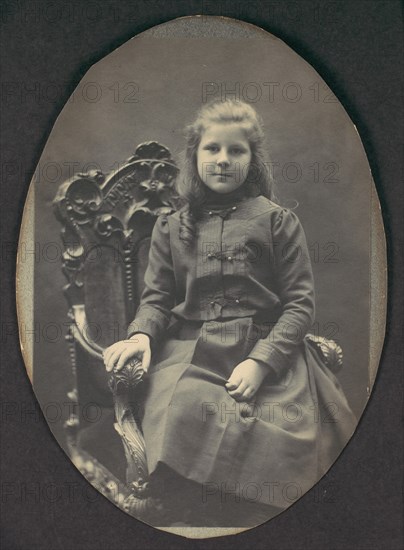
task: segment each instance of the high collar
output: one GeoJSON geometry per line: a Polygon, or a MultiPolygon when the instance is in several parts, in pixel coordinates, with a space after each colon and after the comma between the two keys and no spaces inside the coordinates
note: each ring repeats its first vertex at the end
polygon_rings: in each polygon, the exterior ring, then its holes
{"type": "Polygon", "coordinates": [[[244,186],[240,186],[242,187],[228,193],[218,193],[208,188],[205,189],[205,197],[204,206],[211,208],[226,208],[231,206],[241,201],[246,196],[244,186]]]}

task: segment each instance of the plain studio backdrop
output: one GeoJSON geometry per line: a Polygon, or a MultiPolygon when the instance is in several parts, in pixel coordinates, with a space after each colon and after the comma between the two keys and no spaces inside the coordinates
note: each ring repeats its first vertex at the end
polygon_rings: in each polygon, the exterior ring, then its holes
{"type": "MultiPolygon", "coordinates": [[[[316,333],[336,339],[344,350],[344,367],[338,376],[353,410],[359,417],[367,400],[369,354],[370,240],[371,174],[360,139],[353,124],[343,108],[314,69],[282,42],[268,34],[257,34],[255,38],[152,38],[144,35],[131,40],[98,63],[87,73],[58,118],[39,163],[33,182],[35,190],[35,240],[41,251],[35,265],[34,320],[42,333],[34,350],[34,387],[42,407],[50,403],[65,403],[73,382],[67,343],[65,339],[68,306],[62,292],[66,280],[61,269],[60,225],[54,216],[52,202],[60,184],[74,173],[98,168],[106,173],[124,162],[141,142],[155,140],[167,146],[178,161],[185,145],[183,127],[194,120],[196,112],[204,102],[215,97],[239,97],[252,104],[263,118],[279,203],[293,207],[305,230],[313,264],[316,294],[316,333]]],[[[50,425],[59,442],[64,444],[63,426],[68,410],[64,408],[63,415],[50,425]]]]}

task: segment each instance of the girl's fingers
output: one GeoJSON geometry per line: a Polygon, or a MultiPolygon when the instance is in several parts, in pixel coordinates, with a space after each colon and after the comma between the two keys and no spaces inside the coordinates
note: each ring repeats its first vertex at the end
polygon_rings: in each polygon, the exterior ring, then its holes
{"type": "Polygon", "coordinates": [[[244,391],[243,396],[246,401],[251,400],[254,396],[256,392],[255,388],[249,387],[244,391]]]}
{"type": "Polygon", "coordinates": [[[234,398],[238,400],[243,394],[244,392],[247,388],[247,385],[243,380],[236,390],[228,390],[229,395],[234,398]]]}
{"type": "Polygon", "coordinates": [[[110,358],[108,362],[105,363],[106,369],[109,372],[111,372],[113,369],[115,365],[115,361],[114,360],[110,358]]]}
{"type": "Polygon", "coordinates": [[[110,363],[113,358],[116,354],[117,352],[120,348],[120,342],[118,342],[108,348],[107,348],[103,355],[105,364],[106,364],[110,363]]]}
{"type": "Polygon", "coordinates": [[[228,386],[226,383],[226,389],[230,392],[239,391],[243,391],[246,386],[245,382],[242,380],[235,382],[229,381],[228,386]]]}
{"type": "Polygon", "coordinates": [[[120,358],[124,350],[119,346],[115,350],[110,356],[108,363],[109,369],[112,370],[115,366],[115,365],[120,358]]]}
{"type": "Polygon", "coordinates": [[[232,390],[238,388],[239,386],[242,382],[242,378],[238,375],[233,372],[232,374],[226,383],[226,388],[232,390]]]}
{"type": "Polygon", "coordinates": [[[103,359],[105,364],[107,365],[109,362],[111,356],[114,352],[117,346],[117,343],[115,343],[104,350],[103,355],[103,359]]]}
{"type": "Polygon", "coordinates": [[[112,370],[114,365],[112,361],[111,362],[111,358],[113,354],[112,352],[109,352],[108,355],[106,354],[103,355],[105,367],[108,372],[112,370]]]}
{"type": "Polygon", "coordinates": [[[133,358],[138,356],[139,360],[142,364],[142,368],[146,371],[148,370],[151,358],[151,353],[149,348],[144,351],[137,346],[135,341],[121,341],[111,346],[104,351],[103,356],[106,369],[109,372],[115,368],[117,370],[121,370],[128,361],[133,358]],[[143,355],[142,359],[139,358],[143,355]]]}
{"type": "Polygon", "coordinates": [[[117,367],[116,366],[117,362],[121,359],[122,354],[127,353],[127,348],[126,350],[125,346],[120,345],[115,348],[115,350],[110,356],[108,363],[108,369],[106,370],[112,370],[117,367]]]}
{"type": "Polygon", "coordinates": [[[117,369],[115,370],[121,370],[128,361],[136,356],[138,352],[134,353],[133,349],[129,351],[128,350],[124,350],[121,354],[115,368],[117,369]]]}
{"type": "Polygon", "coordinates": [[[114,367],[115,371],[117,371],[121,370],[129,358],[129,356],[127,359],[127,355],[124,351],[120,356],[114,367]]]}

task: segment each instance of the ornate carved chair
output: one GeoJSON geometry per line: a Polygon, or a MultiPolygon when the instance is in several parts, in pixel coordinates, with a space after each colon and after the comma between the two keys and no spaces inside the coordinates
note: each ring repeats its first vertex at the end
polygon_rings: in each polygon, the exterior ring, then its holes
{"type": "Polygon", "coordinates": [[[68,451],[73,462],[91,483],[106,496],[137,517],[141,517],[153,503],[147,497],[147,467],[142,435],[136,422],[130,390],[139,382],[142,373],[128,366],[109,377],[103,364],[102,353],[105,348],[126,336],[126,329],[135,314],[144,283],[144,274],[147,264],[151,233],[158,215],[173,212],[179,205],[174,190],[174,184],[178,169],[167,148],[153,141],[138,145],[134,155],[117,170],[107,175],[97,171],[78,174],[61,185],[54,200],[55,214],[62,225],[63,257],[63,270],[68,282],[63,289],[68,302],[70,326],[67,336],[75,384],[68,394],[73,411],[65,425],[68,451]],[[124,471],[127,465],[126,482],[124,471]]]}
{"type": "MultiPolygon", "coordinates": [[[[99,491],[135,517],[153,520],[154,513],[164,513],[156,500],[148,494],[148,476],[145,447],[133,397],[135,389],[141,381],[143,372],[138,361],[126,366],[118,373],[107,374],[102,359],[102,351],[114,342],[126,337],[126,329],[135,314],[144,283],[143,278],[147,263],[151,232],[158,215],[173,212],[179,205],[179,200],[174,191],[174,184],[178,170],[167,148],[155,142],[147,142],[138,146],[134,155],[113,173],[106,175],[98,171],[77,175],[60,186],[54,201],[56,215],[62,226],[62,237],[64,248],[63,269],[68,281],[64,289],[69,306],[70,329],[67,337],[75,383],[68,395],[74,411],[66,422],[67,449],[74,464],[99,491]],[[90,407],[103,414],[91,419],[91,415],[82,413],[90,407]]],[[[334,342],[314,335],[306,335],[334,372],[342,365],[342,351],[334,342]]]]}

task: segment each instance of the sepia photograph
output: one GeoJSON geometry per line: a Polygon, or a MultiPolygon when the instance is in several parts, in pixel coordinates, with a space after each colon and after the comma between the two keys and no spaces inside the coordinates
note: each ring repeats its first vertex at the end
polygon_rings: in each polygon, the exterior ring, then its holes
{"type": "Polygon", "coordinates": [[[137,35],[93,65],[73,91],[56,122],[37,165],[26,202],[19,241],[17,269],[17,301],[21,347],[33,389],[51,431],[72,462],[94,488],[128,514],[156,528],[195,538],[233,534],[265,523],[295,504],[327,474],[354,434],[373,389],[384,339],[386,314],[386,245],[379,200],[359,132],[336,96],[314,68],[281,39],[251,24],[225,17],[197,16],[175,19],[137,35]]]}

